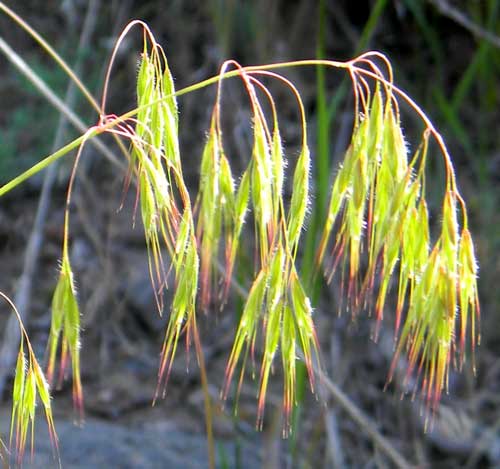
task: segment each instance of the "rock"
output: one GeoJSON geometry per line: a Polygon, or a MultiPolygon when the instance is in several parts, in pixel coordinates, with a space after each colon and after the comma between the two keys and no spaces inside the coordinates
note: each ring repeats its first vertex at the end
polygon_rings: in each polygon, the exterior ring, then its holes
{"type": "MultiPolygon", "coordinates": [[[[80,428],[67,421],[56,421],[56,427],[59,438],[60,455],[63,468],[72,469],[104,468],[125,469],[203,468],[208,467],[207,460],[206,439],[204,435],[179,431],[173,422],[165,421],[138,424],[128,427],[91,418],[80,428]]],[[[261,466],[257,442],[237,443],[233,440],[217,441],[216,451],[217,467],[235,467],[256,468],[261,466]]],[[[57,468],[58,464],[53,455],[46,427],[40,420],[36,427],[35,445],[33,460],[31,460],[28,449],[23,467],[28,468],[57,468]]]]}

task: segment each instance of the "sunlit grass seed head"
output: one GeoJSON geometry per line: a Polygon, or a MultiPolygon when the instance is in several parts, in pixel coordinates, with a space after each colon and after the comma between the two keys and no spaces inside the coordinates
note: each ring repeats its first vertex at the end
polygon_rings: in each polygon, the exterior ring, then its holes
{"type": "Polygon", "coordinates": [[[449,269],[455,269],[457,258],[457,254],[459,234],[459,226],[457,218],[457,214],[456,199],[454,193],[451,191],[447,191],[443,203],[443,214],[441,240],[442,247],[447,259],[449,269]]]}
{"type": "MultiPolygon", "coordinates": [[[[235,373],[242,365],[237,387],[239,393],[249,355],[262,351],[258,388],[257,427],[262,428],[267,393],[276,358],[281,357],[283,380],[284,435],[289,434],[291,410],[296,403],[296,364],[299,354],[306,365],[311,389],[315,387],[314,372],[319,360],[319,346],[313,320],[313,309],[297,267],[300,237],[305,225],[309,202],[311,157],[307,143],[306,117],[300,94],[292,83],[270,69],[291,64],[276,64],[262,67],[242,67],[233,61],[225,62],[220,75],[179,91],[181,95],[236,75],[242,80],[252,108],[253,142],[249,162],[237,184],[223,146],[220,118],[220,87],[201,160],[199,189],[194,204],[184,178],[179,149],[179,119],[175,85],[164,53],[143,22],[143,26],[145,41],[137,72],[137,109],[122,116],[102,116],[94,132],[109,131],[130,141],[129,168],[125,188],[133,181],[137,189],[135,211],[139,209],[148,253],[150,277],[159,312],[164,311],[163,295],[173,276],[173,292],[168,323],[161,352],[155,399],[164,394],[179,340],[184,333],[187,347],[196,339],[198,359],[204,373],[196,322],[197,306],[208,309],[222,245],[226,262],[222,304],[227,296],[247,214],[252,210],[258,260],[227,363],[222,395],[226,399],[235,373]],[[285,157],[278,124],[278,109],[269,90],[259,76],[280,80],[295,94],[301,119],[303,143],[293,171],[291,200],[284,200],[285,157]],[[259,96],[267,98],[266,107],[261,106],[259,96]],[[227,71],[228,62],[236,69],[227,71]]],[[[334,180],[316,261],[321,266],[329,245],[333,245],[329,281],[337,265],[342,265],[341,287],[344,291],[344,271],[348,273],[347,295],[353,313],[374,306],[367,296],[374,297],[378,332],[392,284],[397,286],[396,328],[396,352],[389,376],[390,380],[399,356],[406,354],[409,364],[407,374],[415,374],[429,411],[434,410],[445,387],[455,350],[455,330],[459,322],[461,359],[463,364],[469,324],[472,350],[478,339],[475,323],[479,318],[476,260],[463,200],[458,193],[451,161],[441,138],[425,114],[403,91],[393,85],[391,67],[382,54],[373,53],[348,62],[327,62],[332,66],[349,71],[353,83],[355,115],[351,141],[334,180]],[[446,163],[446,189],[442,209],[442,224],[439,239],[432,245],[429,233],[429,219],[425,195],[425,167],[428,140],[431,136],[436,140],[446,163]],[[398,99],[406,101],[427,125],[421,142],[411,160],[401,126],[398,99]],[[370,55],[384,62],[389,76],[385,76],[370,55]]],[[[68,238],[66,232],[61,270],[52,301],[52,319],[49,342],[48,382],[53,382],[58,351],[62,378],[71,359],[75,406],[83,412],[80,376],[80,315],[67,248],[68,238]]],[[[49,429],[55,440],[48,385],[27,342],[22,343],[16,366],[11,434],[20,453],[25,447],[29,430],[33,431],[37,393],[45,408],[49,429]]]]}
{"type": "Polygon", "coordinates": [[[21,331],[21,337],[16,364],[12,395],[12,406],[10,430],[9,445],[15,457],[16,465],[21,468],[27,443],[31,439],[31,452],[33,456],[34,442],[34,428],[36,413],[37,398],[41,400],[44,410],[54,455],[58,460],[58,441],[53,418],[50,393],[47,381],[34,353],[26,331],[17,308],[7,296],[0,292],[0,296],[10,305],[16,315],[21,331]]]}
{"type": "Polygon", "coordinates": [[[288,223],[288,238],[292,251],[297,246],[304,223],[307,211],[309,200],[309,195],[310,155],[309,148],[304,145],[297,161],[293,179],[293,189],[289,212],[288,223]]]}
{"type": "Polygon", "coordinates": [[[254,119],[254,140],[251,164],[251,185],[252,203],[254,211],[256,227],[260,249],[261,263],[265,264],[266,260],[269,255],[269,240],[270,236],[274,230],[271,224],[274,219],[273,215],[272,178],[272,163],[270,149],[263,121],[257,115],[254,119]]]}
{"type": "Polygon", "coordinates": [[[226,379],[222,396],[226,399],[237,364],[243,359],[243,365],[238,388],[241,384],[248,352],[254,350],[258,339],[258,324],[263,323],[262,346],[262,358],[258,391],[257,428],[262,427],[268,383],[275,357],[280,349],[283,369],[283,386],[284,434],[288,436],[291,410],[295,404],[295,364],[298,348],[302,351],[308,371],[311,387],[314,391],[314,380],[313,361],[319,359],[318,343],[312,319],[312,308],[291,261],[290,253],[279,243],[269,263],[257,276],[252,286],[242,314],[226,369],[226,379]]]}
{"type": "Polygon", "coordinates": [[[277,121],[273,130],[272,150],[271,148],[272,156],[272,172],[274,192],[274,206],[276,211],[279,206],[281,195],[282,197],[284,178],[284,171],[286,164],[284,157],[284,153],[279,129],[277,121]]]}
{"type": "MultiPolygon", "coordinates": [[[[455,323],[460,310],[461,336],[461,347],[463,351],[467,324],[474,330],[478,312],[478,306],[472,245],[468,231],[461,235],[457,214],[459,196],[455,190],[452,171],[448,171],[442,211],[442,227],[439,239],[431,250],[428,210],[425,198],[425,170],[429,132],[423,132],[422,140],[411,160],[401,127],[399,111],[386,87],[383,93],[377,86],[375,92],[358,106],[363,109],[363,114],[356,120],[351,142],[333,184],[327,217],[317,256],[318,264],[322,261],[334,228],[338,223],[338,231],[333,243],[333,271],[339,263],[349,266],[349,282],[347,294],[354,309],[371,304],[359,296],[376,294],[375,308],[377,320],[375,339],[379,330],[388,294],[396,272],[398,281],[395,334],[396,339],[402,324],[396,355],[407,352],[410,365],[409,374],[414,371],[421,377],[420,386],[430,409],[434,409],[446,385],[452,356],[455,351],[455,323]],[[368,247],[368,265],[361,269],[361,256],[368,247]]],[[[471,342],[475,343],[477,333],[473,332],[471,342]]]]}
{"type": "MultiPolygon", "coordinates": [[[[445,249],[441,238],[435,245],[419,275],[411,280],[413,284],[407,315],[399,341],[392,368],[394,368],[397,358],[402,350],[406,350],[409,362],[408,376],[417,369],[417,377],[421,377],[420,387],[427,404],[426,421],[429,421],[439,402],[442,392],[447,389],[449,369],[456,351],[457,353],[456,341],[457,313],[460,312],[460,366],[463,362],[466,332],[470,314],[471,330],[471,344],[473,349],[475,345],[476,334],[474,324],[478,307],[475,274],[466,267],[467,273],[461,270],[463,263],[459,262],[457,271],[456,258],[450,263],[449,252],[445,249]],[[460,309],[457,303],[457,288],[460,295],[460,309]],[[462,296],[461,286],[465,286],[465,292],[462,296]]],[[[469,235],[465,231],[465,240],[459,249],[459,260],[462,253],[461,248],[466,245],[471,247],[469,235]]],[[[416,257],[419,264],[422,258],[416,257]]]]}
{"type": "Polygon", "coordinates": [[[76,291],[69,259],[64,253],[58,282],[52,299],[52,319],[48,345],[49,353],[49,361],[47,371],[48,380],[51,385],[54,379],[56,359],[59,347],[61,351],[59,381],[62,380],[67,370],[68,353],[71,361],[73,388],[73,399],[75,408],[79,414],[79,418],[83,418],[83,397],[80,373],[80,313],[76,297],[76,291]]]}
{"type": "MultiPolygon", "coordinates": [[[[167,286],[167,276],[169,269],[165,266],[163,249],[166,249],[172,258],[178,256],[179,244],[176,240],[180,227],[183,210],[178,207],[178,197],[184,195],[183,203],[187,202],[180,160],[178,138],[178,118],[174,84],[165,56],[161,48],[154,41],[149,49],[145,44],[140,63],[137,82],[137,94],[138,112],[135,121],[135,129],[133,134],[129,135],[132,144],[130,173],[137,177],[137,193],[148,252],[150,275],[159,313],[164,309],[163,294],[167,286]]],[[[184,215],[191,214],[190,208],[184,215]]]]}
{"type": "Polygon", "coordinates": [[[199,270],[199,260],[194,233],[195,232],[191,232],[185,250],[184,255],[178,258],[176,265],[176,277],[175,279],[176,287],[171,307],[170,316],[161,353],[157,387],[155,395],[155,401],[160,395],[164,397],[172,365],[175,355],[182,330],[186,328],[186,343],[189,345],[191,338],[193,323],[195,320],[199,270]]]}
{"type": "Polygon", "coordinates": [[[159,313],[164,309],[164,293],[167,287],[167,279],[173,271],[174,294],[170,308],[170,316],[161,353],[157,387],[155,399],[164,394],[173,360],[181,334],[185,333],[187,347],[191,343],[195,320],[199,275],[202,283],[201,304],[205,305],[209,303],[210,278],[216,256],[223,219],[232,220],[232,181],[227,160],[221,171],[220,163],[222,150],[218,132],[212,128],[202,159],[202,176],[200,184],[198,228],[196,230],[190,196],[183,175],[179,149],[178,132],[178,111],[174,83],[164,52],[150,35],[151,43],[149,48],[145,44],[138,72],[137,95],[138,108],[134,133],[129,136],[132,143],[131,174],[137,176],[138,198],[148,253],[150,275],[159,313]],[[222,196],[228,203],[221,209],[222,196]],[[170,260],[170,265],[166,265],[166,251],[170,260]]]}
{"type": "MultiPolygon", "coordinates": [[[[310,342],[314,332],[312,322],[308,319],[312,311],[304,292],[302,297],[298,291],[299,282],[293,267],[297,247],[307,211],[309,195],[310,154],[304,138],[303,146],[297,161],[293,181],[293,189],[286,220],[282,195],[284,172],[284,156],[276,116],[272,134],[269,130],[260,109],[260,105],[254,99],[254,141],[250,163],[243,176],[234,196],[234,224],[229,265],[233,263],[245,215],[250,205],[254,212],[255,230],[260,253],[260,269],[253,283],[240,320],[227,367],[223,397],[227,396],[230,384],[238,362],[243,359],[243,370],[240,376],[238,388],[241,384],[248,352],[252,354],[259,339],[258,324],[263,323],[262,344],[262,359],[259,384],[257,425],[261,428],[269,378],[277,351],[281,348],[285,377],[284,401],[285,417],[286,421],[295,402],[295,376],[295,349],[300,345],[311,366],[311,349],[318,350],[310,342]],[[304,335],[295,335],[300,328],[307,329],[304,335]]],[[[312,383],[312,367],[308,366],[312,383]]],[[[202,176],[208,172],[202,168],[202,176]]],[[[224,173],[221,165],[220,172],[224,173]]]]}
{"type": "Polygon", "coordinates": [[[463,364],[465,357],[465,344],[468,326],[470,323],[471,350],[474,351],[475,346],[479,341],[480,336],[476,324],[479,320],[480,310],[477,287],[478,266],[476,260],[472,238],[469,230],[466,227],[462,232],[459,245],[458,256],[458,266],[460,314],[461,318],[460,338],[461,364],[463,364]]]}
{"type": "Polygon", "coordinates": [[[212,272],[214,268],[214,260],[217,256],[221,234],[222,212],[221,214],[220,162],[222,149],[218,133],[215,127],[215,120],[213,119],[208,139],[203,152],[200,175],[199,202],[199,208],[197,234],[201,248],[201,305],[204,310],[208,308],[210,300],[210,294],[212,287],[212,272]]]}
{"type": "Polygon", "coordinates": [[[262,310],[266,286],[267,274],[266,270],[261,270],[256,277],[249,292],[236,333],[232,348],[226,368],[226,374],[224,388],[222,394],[223,399],[227,398],[231,382],[237,365],[245,348],[245,356],[250,346],[254,343],[257,331],[257,326],[262,310]]]}

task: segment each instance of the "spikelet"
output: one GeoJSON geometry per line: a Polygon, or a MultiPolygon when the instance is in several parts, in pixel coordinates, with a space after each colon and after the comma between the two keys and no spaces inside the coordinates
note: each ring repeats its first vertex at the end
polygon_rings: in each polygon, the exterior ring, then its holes
{"type": "MultiPolygon", "coordinates": [[[[130,151],[129,170],[124,183],[124,190],[128,189],[134,177],[137,189],[134,213],[134,222],[137,209],[140,213],[148,254],[149,272],[159,315],[165,308],[164,300],[170,274],[173,271],[175,287],[169,320],[161,353],[155,399],[164,393],[181,332],[186,331],[186,346],[191,344],[196,311],[196,298],[198,289],[199,263],[198,243],[190,197],[183,175],[178,140],[178,110],[174,83],[165,54],[145,25],[138,22],[145,30],[145,39],[139,65],[136,90],[138,107],[136,118],[123,121],[118,118],[117,134],[130,140],[130,151]],[[166,265],[167,257],[171,258],[170,265],[166,265]]],[[[203,277],[207,278],[207,261],[205,255],[203,277]]],[[[231,185],[225,172],[224,189],[231,185]]]]}
{"type": "MultiPolygon", "coordinates": [[[[425,197],[425,167],[430,129],[424,131],[420,145],[410,160],[401,128],[399,113],[389,87],[382,91],[378,84],[372,97],[363,96],[357,107],[363,107],[364,113],[356,122],[350,145],[333,184],[328,213],[316,259],[319,265],[324,258],[335,224],[339,225],[338,233],[333,243],[333,262],[329,275],[330,280],[339,262],[349,263],[349,281],[347,293],[353,312],[363,305],[370,306],[370,298],[375,295],[375,313],[377,320],[374,335],[375,340],[379,331],[389,290],[396,272],[398,281],[395,332],[397,346],[388,380],[390,383],[399,355],[407,353],[409,363],[407,379],[415,371],[426,403],[427,418],[432,414],[447,384],[448,374],[456,348],[455,340],[457,316],[460,316],[460,366],[464,360],[467,327],[470,322],[472,350],[477,340],[475,322],[479,315],[476,280],[477,268],[470,233],[467,229],[465,207],[457,191],[451,164],[448,159],[446,189],[442,207],[442,224],[439,240],[431,247],[428,212],[425,197]],[[361,269],[360,257],[366,246],[368,250],[368,262],[365,269],[361,269]],[[461,229],[458,217],[458,201],[462,207],[465,227],[461,229]]],[[[443,146],[444,157],[449,158],[443,146]]]]}
{"type": "Polygon", "coordinates": [[[198,283],[199,262],[193,231],[188,236],[192,239],[187,242],[185,250],[183,254],[177,257],[175,264],[176,276],[176,288],[171,308],[170,316],[161,353],[160,364],[158,375],[158,382],[156,391],[154,401],[160,396],[164,397],[173,361],[177,348],[178,343],[183,327],[186,326],[186,341],[188,345],[190,344],[193,322],[195,320],[196,308],[196,299],[198,283]]]}
{"type": "MultiPolygon", "coordinates": [[[[163,294],[167,286],[167,274],[173,269],[175,290],[170,310],[170,316],[161,353],[155,399],[164,394],[169,375],[181,333],[185,330],[187,347],[191,343],[195,316],[200,264],[194,219],[189,195],[183,175],[178,142],[178,110],[173,79],[163,50],[154,41],[149,52],[145,44],[139,69],[137,92],[139,111],[132,140],[133,157],[130,162],[136,166],[132,171],[138,178],[140,206],[148,252],[151,279],[159,313],[164,309],[163,294]],[[172,267],[165,268],[164,250],[169,253],[172,267]]],[[[202,274],[202,283],[207,286],[203,294],[203,302],[208,303],[207,295],[213,250],[213,239],[219,237],[221,216],[218,210],[217,201],[211,206],[206,205],[211,201],[206,197],[203,202],[204,218],[213,221],[210,231],[201,236],[202,274]]],[[[219,151],[216,138],[209,138],[203,165],[210,174],[203,183],[209,185],[212,192],[219,193],[219,179],[211,177],[219,173],[219,151]],[[215,187],[210,186],[214,180],[215,187]],[[215,166],[207,167],[215,162],[215,166]]]]}
{"type": "Polygon", "coordinates": [[[227,223],[228,227],[233,226],[228,231],[226,245],[226,272],[224,284],[223,299],[227,299],[230,283],[239,246],[242,230],[249,207],[250,191],[250,173],[248,168],[244,173],[234,196],[234,203],[232,212],[233,220],[227,223]]]}
{"type": "Polygon", "coordinates": [[[260,256],[261,266],[267,263],[270,252],[270,243],[273,237],[275,230],[273,223],[274,218],[273,213],[272,178],[271,151],[266,132],[266,126],[262,118],[257,113],[254,117],[254,141],[251,164],[251,192],[254,211],[256,230],[258,240],[260,248],[260,256]]]}
{"type": "Polygon", "coordinates": [[[215,120],[213,119],[208,139],[203,152],[201,167],[200,187],[199,191],[200,209],[197,228],[197,235],[200,245],[201,269],[200,273],[201,289],[201,307],[206,311],[210,302],[210,293],[212,289],[212,271],[214,267],[214,259],[217,259],[222,220],[220,177],[221,173],[220,162],[222,150],[215,125],[215,120]]]}
{"type": "Polygon", "coordinates": [[[60,466],[58,442],[52,411],[49,386],[34,353],[19,312],[14,304],[4,293],[0,292],[0,296],[7,302],[14,312],[18,321],[21,332],[21,337],[15,370],[12,397],[12,408],[10,430],[9,445],[15,455],[16,465],[21,467],[27,443],[31,439],[31,452],[33,456],[34,438],[34,428],[36,413],[37,397],[41,400],[43,406],[54,456],[58,461],[60,466]]]}
{"type": "Polygon", "coordinates": [[[314,391],[314,377],[313,362],[319,360],[319,348],[312,318],[312,307],[296,272],[291,255],[280,241],[268,265],[258,273],[251,289],[242,314],[226,369],[226,378],[221,397],[226,400],[234,372],[239,361],[243,356],[243,367],[239,382],[240,387],[244,371],[244,364],[249,350],[253,350],[256,341],[259,321],[263,322],[263,347],[258,396],[257,428],[262,428],[266,396],[270,373],[276,355],[280,347],[284,375],[283,392],[283,401],[284,419],[283,432],[286,437],[290,430],[290,414],[295,402],[295,363],[297,359],[296,351],[300,348],[304,356],[312,391],[314,391]]]}
{"type": "Polygon", "coordinates": [[[288,225],[288,240],[292,252],[296,251],[306,215],[309,198],[309,182],[310,160],[310,153],[307,145],[303,145],[301,152],[296,165],[293,180],[293,189],[289,212],[288,225]]]}
{"type": "Polygon", "coordinates": [[[56,359],[59,348],[61,349],[60,363],[59,382],[63,379],[68,367],[68,353],[70,357],[72,373],[73,389],[73,402],[81,420],[83,417],[83,394],[80,373],[80,313],[78,305],[72,271],[67,250],[64,251],[58,282],[52,300],[52,316],[48,347],[49,351],[49,361],[47,371],[48,382],[52,385],[54,378],[56,363],[56,359]]]}
{"type": "Polygon", "coordinates": [[[219,299],[224,303],[227,297],[228,289],[237,250],[242,221],[238,223],[235,219],[236,201],[235,186],[230,166],[224,152],[221,135],[216,123],[216,115],[214,114],[207,142],[204,149],[202,158],[200,184],[198,195],[199,215],[198,213],[197,236],[200,244],[201,272],[200,276],[201,288],[201,308],[206,311],[209,305],[213,286],[213,273],[218,255],[220,241],[225,238],[225,254],[226,266],[225,286],[219,299]]]}
{"type": "MultiPolygon", "coordinates": [[[[467,228],[464,228],[461,235],[460,239],[458,255],[458,275],[459,287],[458,285],[460,308],[460,366],[462,366],[465,360],[465,343],[468,323],[470,322],[471,331],[470,335],[471,339],[471,348],[473,353],[476,344],[479,342],[480,336],[476,329],[476,321],[479,322],[480,310],[476,280],[478,269],[471,234],[467,228]]],[[[475,365],[473,361],[473,367],[475,370],[475,365]]]]}

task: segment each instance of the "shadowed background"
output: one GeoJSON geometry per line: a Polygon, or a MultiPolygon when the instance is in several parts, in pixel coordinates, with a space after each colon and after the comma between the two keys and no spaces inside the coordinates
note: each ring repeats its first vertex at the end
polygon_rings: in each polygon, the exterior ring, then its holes
{"type": "MultiPolygon", "coordinates": [[[[499,293],[499,215],[500,145],[498,132],[500,91],[500,0],[472,1],[268,1],[64,1],[5,2],[31,24],[73,67],[78,60],[79,76],[99,98],[105,70],[115,39],[130,18],[145,20],[166,52],[177,89],[214,75],[225,58],[233,58],[245,65],[312,58],[348,59],[369,49],[385,52],[393,64],[396,83],[418,102],[441,131],[455,163],[460,190],[467,202],[480,266],[479,286],[482,311],[482,342],[476,353],[477,377],[468,365],[462,374],[451,373],[449,395],[444,397],[432,432],[424,433],[418,404],[400,400],[401,380],[383,392],[392,353],[393,318],[389,302],[379,344],[370,341],[374,322],[363,313],[353,322],[345,311],[339,318],[339,285],[318,283],[315,293],[316,319],[326,371],[334,383],[350,397],[350,405],[366,414],[409,463],[427,467],[495,467],[500,459],[498,390],[500,386],[499,293]],[[89,38],[81,41],[85,23],[89,38]]],[[[151,409],[160,349],[167,317],[158,318],[149,282],[146,252],[140,228],[132,228],[133,190],[119,213],[124,172],[111,165],[95,148],[88,146],[79,172],[71,232],[71,257],[77,276],[83,328],[82,368],[88,425],[82,430],[68,426],[72,418],[69,383],[55,394],[54,405],[61,441],[63,463],[71,467],[97,467],[116,463],[117,467],[205,467],[202,391],[194,354],[189,363],[182,349],[177,356],[166,399],[151,409]],[[84,448],[97,453],[96,460],[88,460],[84,448]]],[[[214,417],[219,465],[233,467],[387,467],[388,461],[366,432],[324,388],[317,402],[298,377],[304,390],[293,438],[281,440],[281,379],[278,365],[269,395],[264,432],[255,432],[257,382],[246,379],[235,418],[232,399],[214,417]]],[[[44,178],[42,173],[0,200],[0,289],[14,298],[20,288],[27,243],[35,229],[43,238],[37,260],[29,273],[31,287],[27,291],[26,324],[40,359],[44,354],[50,322],[50,298],[55,285],[61,244],[64,198],[72,158],[65,157],[55,171],[42,224],[34,222],[44,178]]],[[[70,125],[61,125],[58,112],[2,54],[0,58],[0,183],[4,183],[50,152],[57,138],[60,146],[80,134],[70,125]]],[[[349,142],[353,105],[342,72],[300,68],[284,72],[301,91],[309,118],[315,200],[320,212],[310,214],[308,234],[314,232],[331,176],[349,142]]],[[[198,186],[199,163],[215,95],[213,87],[179,98],[181,153],[187,178],[194,192],[198,186]]],[[[200,320],[210,385],[216,403],[242,300],[235,293],[222,313],[216,307],[200,320]]],[[[251,113],[238,82],[224,86],[223,114],[227,152],[237,174],[248,157],[252,138],[251,113]]],[[[67,77],[35,43],[6,17],[0,15],[0,38],[17,52],[62,99],[66,99],[67,77]]],[[[141,36],[137,31],[125,40],[112,75],[106,112],[118,114],[133,108],[141,36]]],[[[300,127],[294,101],[282,87],[272,87],[280,112],[283,136],[290,161],[295,162],[300,142],[300,127]]],[[[439,210],[444,171],[438,158],[430,162],[428,180],[431,217],[439,210]]],[[[86,125],[94,124],[98,117],[77,92],[69,105],[86,125]]],[[[248,289],[253,261],[251,248],[245,249],[237,271],[238,282],[248,289]]],[[[39,433],[34,466],[43,467],[50,452],[47,438],[39,433]]],[[[423,128],[413,116],[404,114],[403,126],[410,144],[423,128]]],[[[3,410],[8,413],[12,375],[3,378],[3,410]]],[[[5,333],[3,349],[16,350],[5,333]]],[[[0,428],[7,442],[8,417],[0,428]]]]}

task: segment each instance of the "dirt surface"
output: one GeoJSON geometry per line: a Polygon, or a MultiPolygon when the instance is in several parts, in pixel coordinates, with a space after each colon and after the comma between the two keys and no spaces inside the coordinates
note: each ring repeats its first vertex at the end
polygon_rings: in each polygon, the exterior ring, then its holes
{"type": "MultiPolygon", "coordinates": [[[[90,417],[81,425],[76,425],[66,419],[55,420],[59,438],[59,456],[62,466],[69,469],[104,468],[130,469],[137,468],[203,468],[207,466],[207,447],[206,438],[200,433],[189,432],[181,429],[177,419],[136,421],[126,424],[90,417]]],[[[218,438],[216,459],[218,467],[245,467],[254,468],[263,467],[259,450],[260,446],[257,437],[246,435],[245,439],[218,438]]],[[[54,452],[44,425],[38,425],[35,434],[35,443],[33,457],[26,456],[23,468],[54,468],[58,466],[58,457],[54,452]]]]}

